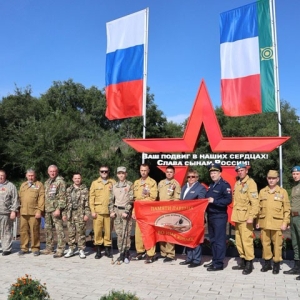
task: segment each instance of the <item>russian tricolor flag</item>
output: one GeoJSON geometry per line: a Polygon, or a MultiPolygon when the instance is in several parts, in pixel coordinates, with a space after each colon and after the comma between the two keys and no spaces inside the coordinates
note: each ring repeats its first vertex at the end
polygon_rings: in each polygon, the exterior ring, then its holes
{"type": "Polygon", "coordinates": [[[107,33],[106,73],[106,96],[107,102],[106,117],[111,120],[138,116],[142,116],[143,100],[144,61],[145,57],[144,53],[146,30],[146,9],[107,23],[106,25],[107,33]]]}
{"type": "Polygon", "coordinates": [[[220,47],[221,69],[221,87],[222,107],[225,115],[230,116],[241,116],[266,112],[276,112],[274,76],[274,69],[273,40],[271,26],[271,20],[269,0],[261,0],[254,3],[225,12],[220,15],[220,47]]]}

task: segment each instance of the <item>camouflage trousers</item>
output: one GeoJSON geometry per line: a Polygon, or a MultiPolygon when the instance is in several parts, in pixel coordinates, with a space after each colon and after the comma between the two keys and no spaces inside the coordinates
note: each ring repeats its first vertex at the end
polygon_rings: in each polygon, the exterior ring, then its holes
{"type": "Polygon", "coordinates": [[[68,218],[68,237],[69,235],[68,244],[69,246],[73,251],[76,247],[76,233],[78,237],[78,248],[79,250],[83,250],[85,249],[86,239],[85,233],[86,229],[86,222],[83,220],[84,216],[81,212],[73,210],[70,218],[68,218]]]}
{"type": "Polygon", "coordinates": [[[125,250],[129,250],[131,246],[131,240],[130,238],[132,226],[132,220],[131,218],[127,219],[123,219],[121,214],[125,212],[125,210],[115,208],[116,217],[114,220],[114,225],[115,231],[117,235],[117,243],[118,249],[120,253],[124,252],[125,250]]]}
{"type": "Polygon", "coordinates": [[[10,217],[9,213],[8,215],[0,215],[0,236],[2,247],[2,251],[10,251],[12,250],[12,246],[13,232],[12,234],[13,226],[13,222],[10,218],[10,217]]]}
{"type": "Polygon", "coordinates": [[[63,227],[63,223],[62,218],[61,216],[57,217],[55,217],[51,214],[54,212],[46,212],[45,215],[45,222],[46,242],[46,249],[53,250],[53,224],[55,227],[57,238],[57,252],[62,253],[64,252],[65,248],[65,237],[63,227]]]}

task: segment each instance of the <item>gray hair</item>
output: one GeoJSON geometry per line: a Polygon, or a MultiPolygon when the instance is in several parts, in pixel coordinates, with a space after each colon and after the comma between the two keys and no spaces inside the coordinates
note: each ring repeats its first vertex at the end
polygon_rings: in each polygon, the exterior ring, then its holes
{"type": "Polygon", "coordinates": [[[54,168],[58,170],[58,167],[55,165],[51,165],[48,167],[48,171],[50,168],[54,168]]]}
{"type": "Polygon", "coordinates": [[[32,168],[30,168],[26,170],[26,175],[28,173],[32,173],[36,174],[35,170],[32,168]]]}

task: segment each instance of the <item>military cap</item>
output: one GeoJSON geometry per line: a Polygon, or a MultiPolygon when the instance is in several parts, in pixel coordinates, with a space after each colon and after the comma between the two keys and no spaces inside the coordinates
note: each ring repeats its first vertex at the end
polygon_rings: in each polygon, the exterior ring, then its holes
{"type": "Polygon", "coordinates": [[[300,170],[300,166],[294,166],[291,171],[292,172],[299,172],[300,170]]]}
{"type": "Polygon", "coordinates": [[[267,177],[275,178],[279,177],[279,175],[278,171],[274,170],[269,170],[268,175],[267,173],[267,177]]]}
{"type": "Polygon", "coordinates": [[[242,168],[247,168],[247,166],[243,163],[238,164],[235,168],[235,171],[237,171],[242,168]]]}
{"type": "Polygon", "coordinates": [[[117,168],[117,173],[122,172],[126,173],[126,167],[121,166],[117,168]]]}
{"type": "Polygon", "coordinates": [[[212,164],[208,165],[208,168],[209,172],[213,171],[217,171],[222,172],[222,168],[220,164],[214,163],[210,163],[212,164]]]}

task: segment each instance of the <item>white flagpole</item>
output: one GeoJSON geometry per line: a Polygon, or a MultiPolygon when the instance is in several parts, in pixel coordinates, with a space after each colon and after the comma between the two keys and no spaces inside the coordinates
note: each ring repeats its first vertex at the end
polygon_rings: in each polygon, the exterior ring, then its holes
{"type": "MultiPolygon", "coordinates": [[[[143,84],[143,139],[147,138],[146,137],[146,111],[147,91],[147,68],[148,48],[148,28],[149,12],[149,8],[146,8],[145,11],[145,26],[144,45],[144,65],[143,84]]],[[[145,160],[144,159],[144,153],[142,153],[142,162],[143,164],[145,160]]]]}
{"type": "MultiPolygon", "coordinates": [[[[276,23],[275,4],[275,0],[269,0],[270,6],[271,26],[272,30],[274,55],[274,69],[275,87],[275,91],[276,107],[278,115],[278,136],[280,137],[282,136],[281,123],[281,112],[280,99],[279,80],[278,59],[277,37],[276,23]]],[[[281,188],[283,184],[282,173],[283,175],[282,153],[282,146],[279,146],[279,166],[280,184],[281,188]]]]}

